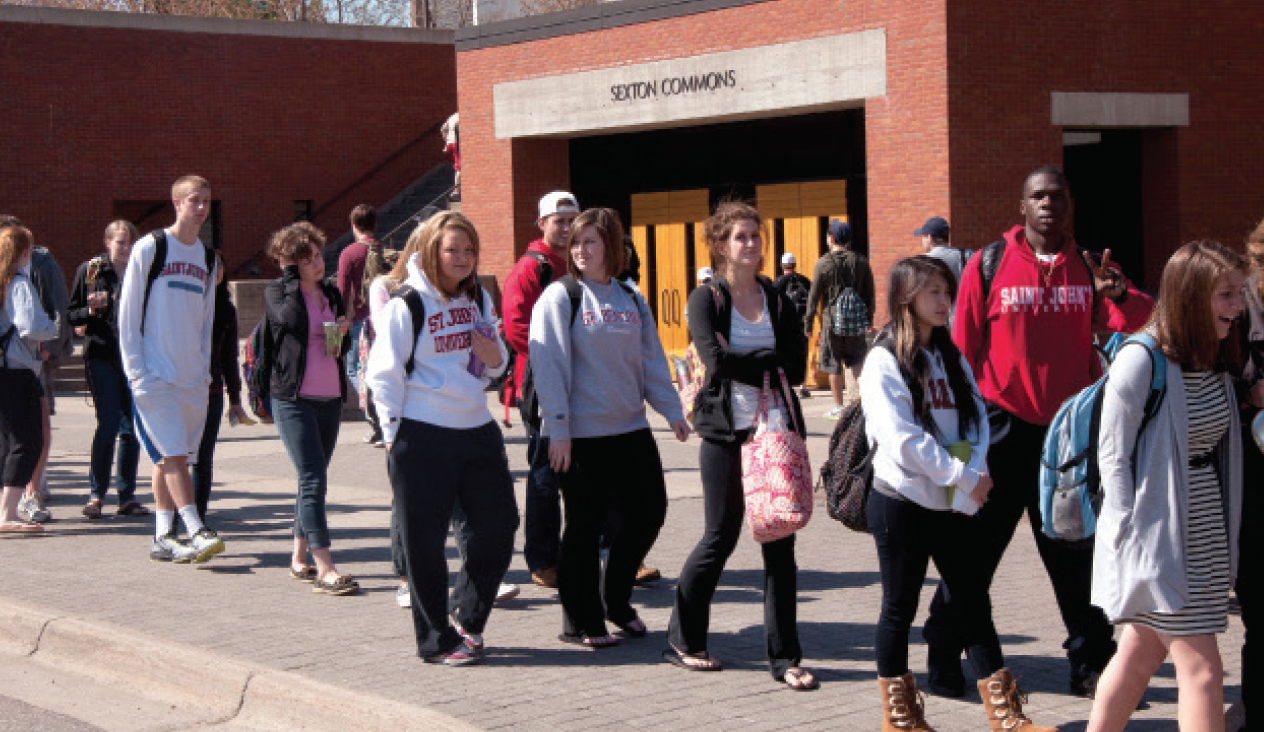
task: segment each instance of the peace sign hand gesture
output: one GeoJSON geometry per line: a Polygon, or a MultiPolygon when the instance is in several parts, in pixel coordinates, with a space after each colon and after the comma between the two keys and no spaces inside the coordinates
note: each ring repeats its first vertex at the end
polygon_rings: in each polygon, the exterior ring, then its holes
{"type": "Polygon", "coordinates": [[[1121,272],[1111,266],[1111,250],[1107,249],[1103,254],[1099,264],[1088,251],[1083,251],[1082,255],[1093,276],[1095,294],[1116,300],[1124,294],[1125,290],[1124,281],[1121,272]]]}

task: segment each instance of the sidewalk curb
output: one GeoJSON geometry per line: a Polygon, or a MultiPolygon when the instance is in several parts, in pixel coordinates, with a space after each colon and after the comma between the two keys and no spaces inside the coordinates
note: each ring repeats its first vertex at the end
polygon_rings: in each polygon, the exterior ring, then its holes
{"type": "Polygon", "coordinates": [[[0,596],[0,656],[20,656],[143,696],[194,711],[213,724],[227,723],[259,730],[284,730],[381,732],[394,731],[477,732],[477,727],[437,711],[321,683],[294,673],[251,664],[203,650],[158,639],[105,623],[58,615],[48,610],[0,596]],[[197,669],[196,683],[188,683],[190,669],[197,669]]]}

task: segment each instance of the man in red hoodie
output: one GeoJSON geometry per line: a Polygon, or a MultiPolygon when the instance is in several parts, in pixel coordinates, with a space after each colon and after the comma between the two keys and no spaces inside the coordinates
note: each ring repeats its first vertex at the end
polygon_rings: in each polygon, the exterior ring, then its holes
{"type": "MultiPolygon", "coordinates": [[[[1050,539],[1042,533],[1038,502],[1038,474],[1044,433],[1064,400],[1095,381],[1103,372],[1092,343],[1094,330],[1135,332],[1145,325],[1153,308],[1153,300],[1131,287],[1111,262],[1108,249],[1099,263],[1090,254],[1078,248],[1068,227],[1071,202],[1066,175],[1055,167],[1039,167],[1024,182],[1020,207],[1026,225],[1014,227],[999,241],[970,259],[962,275],[953,325],[953,339],[972,368],[981,395],[988,403],[992,434],[987,466],[995,486],[978,515],[979,528],[987,537],[987,551],[976,562],[990,583],[1026,509],[1041,558],[1051,580],[1068,637],[1064,645],[1071,665],[1070,686],[1073,694],[1091,695],[1098,675],[1114,652],[1113,629],[1101,610],[1090,604],[1092,549],[1050,539]]],[[[961,696],[965,691],[960,662],[962,649],[951,599],[941,582],[922,633],[929,644],[929,687],[946,696],[961,696]]]]}
{"type": "MultiPolygon", "coordinates": [[[[537,224],[542,233],[541,238],[530,243],[506,280],[502,297],[503,322],[506,339],[517,355],[512,382],[505,387],[520,398],[529,352],[529,331],[532,311],[544,288],[567,273],[567,245],[571,224],[580,211],[575,197],[568,192],[554,191],[539,200],[537,224]]],[[[556,588],[561,525],[560,497],[556,478],[549,464],[549,440],[531,428],[524,416],[523,423],[528,433],[528,457],[530,468],[527,477],[524,531],[525,537],[524,554],[534,582],[545,587],[556,588]]]]}

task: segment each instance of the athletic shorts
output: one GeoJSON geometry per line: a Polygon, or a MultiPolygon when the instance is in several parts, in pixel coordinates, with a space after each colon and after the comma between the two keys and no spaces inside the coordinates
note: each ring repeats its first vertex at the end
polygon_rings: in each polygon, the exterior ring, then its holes
{"type": "Polygon", "coordinates": [[[835,375],[842,374],[842,366],[851,367],[856,366],[862,363],[867,352],[867,341],[865,335],[853,336],[838,336],[827,330],[822,330],[819,346],[819,370],[828,374],[835,375]]]}
{"type": "Polygon", "coordinates": [[[180,388],[159,382],[145,385],[143,392],[133,391],[136,434],[153,464],[159,464],[164,458],[186,456],[190,464],[195,464],[205,423],[209,400],[207,386],[180,388]]]}

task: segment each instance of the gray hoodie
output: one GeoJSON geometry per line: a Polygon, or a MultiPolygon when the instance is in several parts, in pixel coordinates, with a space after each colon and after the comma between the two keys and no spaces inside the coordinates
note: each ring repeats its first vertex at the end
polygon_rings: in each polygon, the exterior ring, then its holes
{"type": "Polygon", "coordinates": [[[544,290],[533,310],[529,334],[529,357],[542,414],[541,435],[557,440],[625,434],[649,426],[644,407],[645,401],[671,423],[683,419],[682,405],[674,387],[653,316],[646,302],[639,294],[630,294],[612,279],[607,285],[581,279],[582,300],[571,326],[571,305],[564,284],[556,281],[544,290]]]}

